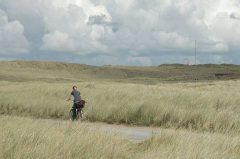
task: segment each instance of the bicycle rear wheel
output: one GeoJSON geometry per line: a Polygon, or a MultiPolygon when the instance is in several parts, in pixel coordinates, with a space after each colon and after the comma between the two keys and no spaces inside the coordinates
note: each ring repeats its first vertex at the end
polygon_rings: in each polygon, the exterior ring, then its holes
{"type": "Polygon", "coordinates": [[[77,112],[77,119],[80,119],[80,121],[83,117],[83,113],[82,109],[78,109],[77,112]]]}
{"type": "Polygon", "coordinates": [[[83,110],[81,108],[78,113],[80,118],[83,119],[83,110]]]}

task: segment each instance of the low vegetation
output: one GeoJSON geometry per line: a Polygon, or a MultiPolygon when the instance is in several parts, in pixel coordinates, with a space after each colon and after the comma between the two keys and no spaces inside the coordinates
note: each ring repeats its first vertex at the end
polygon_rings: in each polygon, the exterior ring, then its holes
{"type": "MultiPolygon", "coordinates": [[[[240,81],[229,81],[225,82],[199,83],[191,83],[161,84],[154,85],[134,84],[107,82],[85,82],[77,83],[84,99],[88,102],[85,110],[86,120],[93,121],[100,121],[110,123],[121,123],[139,125],[147,125],[159,126],[165,128],[188,129],[201,131],[220,132],[225,133],[229,132],[240,133],[240,124],[239,120],[240,108],[240,94],[238,88],[240,85],[240,81]]],[[[73,103],[65,101],[70,94],[72,83],[57,83],[35,82],[0,82],[0,113],[5,115],[30,116],[37,118],[51,118],[68,119],[68,113],[73,103]]]]}
{"type": "Polygon", "coordinates": [[[119,158],[142,159],[146,158],[183,159],[188,158],[205,159],[240,159],[240,153],[240,94],[239,90],[240,84],[240,67],[235,65],[201,65],[195,66],[177,65],[162,65],[158,67],[94,66],[53,62],[34,62],[14,61],[12,62],[0,62],[0,158],[72,158],[119,158]],[[115,124],[155,126],[159,134],[140,143],[133,142],[123,136],[103,131],[98,128],[88,127],[86,123],[69,122],[69,111],[73,103],[66,101],[73,85],[77,85],[83,98],[87,101],[84,120],[94,122],[98,121],[115,124]]]}
{"type": "Polygon", "coordinates": [[[35,81],[58,82],[60,81],[65,82],[72,82],[76,81],[80,82],[85,81],[113,81],[129,83],[134,83],[155,84],[160,82],[195,81],[208,81],[223,80],[240,79],[240,66],[236,65],[228,65],[224,64],[220,65],[200,65],[192,66],[177,64],[154,66],[156,67],[140,67],[118,66],[93,66],[77,64],[71,64],[56,62],[23,61],[0,61],[0,80],[3,80],[17,82],[35,81]]]}
{"type": "Polygon", "coordinates": [[[0,117],[0,121],[1,125],[0,130],[1,134],[0,145],[0,158],[7,159],[13,159],[20,158],[24,159],[29,158],[36,159],[40,158],[45,159],[45,158],[68,159],[76,159],[80,158],[84,159],[109,158],[131,158],[131,151],[128,153],[124,152],[128,150],[130,142],[114,135],[109,133],[107,134],[103,132],[96,130],[96,127],[93,132],[93,130],[82,125],[77,125],[80,123],[74,123],[58,121],[44,120],[34,120],[21,118],[9,117],[0,117]]]}
{"type": "Polygon", "coordinates": [[[240,156],[240,138],[236,136],[223,135],[219,134],[209,134],[207,133],[201,134],[183,131],[167,130],[159,130],[160,135],[146,140],[144,142],[140,143],[133,142],[122,136],[101,130],[96,127],[89,127],[85,124],[67,122],[50,120],[32,119],[0,116],[0,130],[1,134],[0,143],[0,158],[6,158],[10,159],[17,158],[32,158],[36,159],[45,158],[70,159],[80,158],[85,159],[93,159],[97,158],[102,159],[108,158],[137,159],[158,158],[171,159],[184,159],[188,158],[201,159],[227,159],[225,158],[238,159],[240,156]]]}

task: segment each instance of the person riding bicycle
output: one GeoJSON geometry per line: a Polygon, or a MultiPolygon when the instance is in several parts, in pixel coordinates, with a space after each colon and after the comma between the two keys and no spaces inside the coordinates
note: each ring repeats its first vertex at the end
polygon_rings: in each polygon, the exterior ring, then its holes
{"type": "Polygon", "coordinates": [[[79,107],[81,100],[81,95],[79,91],[77,90],[77,86],[74,85],[72,88],[73,90],[70,95],[68,99],[68,101],[71,100],[71,96],[73,96],[74,97],[72,109],[73,111],[73,119],[76,119],[77,115],[76,109],[79,107]]]}

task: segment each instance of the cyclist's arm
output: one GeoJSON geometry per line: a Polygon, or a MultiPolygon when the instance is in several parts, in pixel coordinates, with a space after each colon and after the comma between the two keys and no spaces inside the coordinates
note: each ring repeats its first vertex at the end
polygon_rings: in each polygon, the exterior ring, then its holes
{"type": "Polygon", "coordinates": [[[67,99],[67,101],[70,101],[71,99],[72,94],[73,96],[72,91],[71,93],[67,99]]]}
{"type": "Polygon", "coordinates": [[[71,96],[70,95],[67,99],[67,101],[70,101],[71,100],[71,96]]]}

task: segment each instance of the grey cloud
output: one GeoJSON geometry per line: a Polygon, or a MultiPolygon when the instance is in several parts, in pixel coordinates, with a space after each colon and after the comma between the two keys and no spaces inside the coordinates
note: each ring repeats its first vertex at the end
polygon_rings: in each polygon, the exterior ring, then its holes
{"type": "Polygon", "coordinates": [[[24,26],[18,21],[11,21],[11,23],[8,19],[8,17],[4,11],[0,10],[0,55],[9,54],[19,54],[28,53],[29,49],[29,44],[27,40],[24,35],[24,26]]]}
{"type": "Polygon", "coordinates": [[[230,18],[238,20],[240,20],[240,13],[231,12],[233,13],[230,14],[230,18]]]}
{"type": "MultiPolygon", "coordinates": [[[[3,0],[0,4],[0,9],[4,10],[5,13],[8,18],[7,24],[19,31],[13,35],[5,31],[4,46],[0,44],[0,47],[5,48],[5,52],[10,52],[6,48],[15,48],[14,52],[27,52],[30,50],[39,54],[43,53],[51,55],[52,52],[66,53],[66,56],[70,56],[77,55],[81,56],[98,54],[99,58],[90,61],[97,64],[97,59],[103,62],[110,61],[110,57],[116,57],[125,60],[126,63],[140,63],[146,65],[157,63],[152,59],[156,56],[170,56],[177,57],[171,59],[183,59],[187,56],[191,56],[194,46],[194,40],[198,41],[198,51],[203,54],[218,54],[222,56],[227,53],[231,56],[231,52],[239,52],[240,48],[240,27],[238,11],[240,7],[231,1],[217,0],[209,0],[208,3],[198,0],[165,0],[161,1],[157,0],[131,0],[127,1],[121,0],[108,1],[102,0],[83,0],[85,1],[67,0],[62,1],[58,0],[3,0]],[[18,37],[18,45],[13,47],[12,37],[18,37]]],[[[0,25],[2,29],[6,24],[0,20],[0,25]]],[[[117,63],[116,59],[111,61],[117,63]]],[[[232,1],[237,2],[237,0],[232,1]]]]}
{"type": "Polygon", "coordinates": [[[24,34],[27,39],[31,44],[34,49],[36,49],[40,46],[41,40],[41,38],[44,33],[45,27],[43,21],[42,7],[43,7],[39,2],[39,0],[34,1],[30,0],[18,0],[17,2],[13,0],[4,0],[4,1],[0,7],[1,8],[2,7],[5,11],[10,21],[19,21],[24,27],[24,34]]]}
{"type": "Polygon", "coordinates": [[[107,19],[106,15],[102,14],[100,15],[93,15],[88,17],[88,19],[87,24],[90,25],[105,25],[110,23],[108,22],[107,19]]]}

